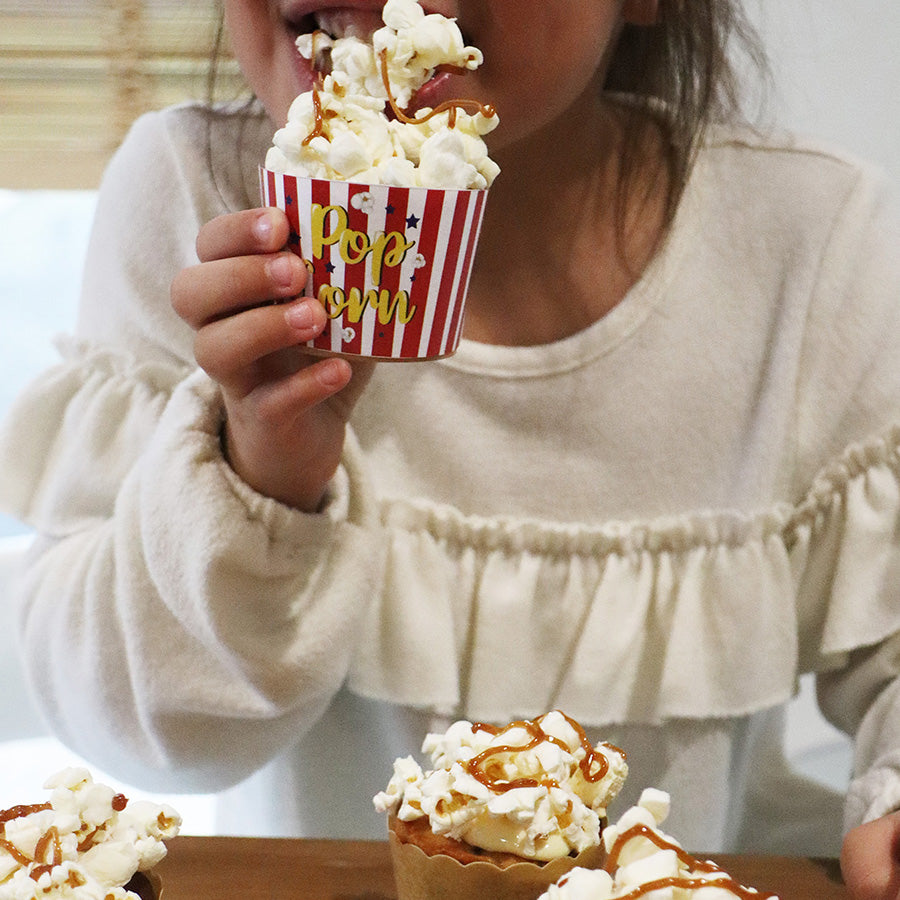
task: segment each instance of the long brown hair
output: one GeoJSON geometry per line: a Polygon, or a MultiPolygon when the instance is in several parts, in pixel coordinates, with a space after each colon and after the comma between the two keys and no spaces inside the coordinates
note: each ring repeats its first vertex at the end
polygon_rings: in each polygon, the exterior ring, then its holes
{"type": "Polygon", "coordinates": [[[637,174],[649,129],[662,126],[668,154],[667,221],[673,216],[706,128],[713,122],[746,118],[749,102],[757,102],[764,96],[769,77],[765,56],[759,38],[743,10],[740,0],[660,0],[660,19],[654,27],[625,25],[611,63],[604,90],[621,93],[645,105],[647,112],[657,111],[656,115],[629,116],[626,129],[621,188],[628,188],[637,174]]]}

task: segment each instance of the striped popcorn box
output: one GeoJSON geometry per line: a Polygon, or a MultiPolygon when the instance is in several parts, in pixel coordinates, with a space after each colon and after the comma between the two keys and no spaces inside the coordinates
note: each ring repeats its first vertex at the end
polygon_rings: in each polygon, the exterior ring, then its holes
{"type": "Polygon", "coordinates": [[[307,345],[314,351],[387,360],[426,360],[450,356],[457,348],[462,327],[465,300],[488,191],[397,187],[297,177],[260,168],[262,203],[285,210],[291,226],[290,248],[303,259],[310,273],[306,293],[317,297],[328,312],[329,322],[323,334],[307,345]]]}

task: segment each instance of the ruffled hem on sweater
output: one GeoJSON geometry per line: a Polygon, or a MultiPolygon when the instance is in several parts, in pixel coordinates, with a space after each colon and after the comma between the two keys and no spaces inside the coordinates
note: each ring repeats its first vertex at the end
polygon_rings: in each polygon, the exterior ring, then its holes
{"type": "Polygon", "coordinates": [[[645,522],[608,523],[596,528],[465,516],[454,509],[423,502],[385,501],[382,514],[388,541],[386,580],[370,613],[369,636],[355,661],[350,685],[365,695],[478,720],[499,721],[561,707],[587,724],[656,723],[674,717],[738,716],[782,702],[794,693],[799,673],[838,666],[849,649],[874,644],[900,628],[900,611],[887,589],[897,580],[896,536],[900,519],[900,426],[850,449],[820,472],[805,497],[797,504],[780,503],[754,514],[703,512],[645,522]]]}
{"type": "MultiPolygon", "coordinates": [[[[535,715],[557,705],[587,724],[658,723],[672,717],[738,716],[782,702],[793,694],[799,673],[839,666],[850,650],[874,644],[900,629],[900,611],[888,590],[900,577],[896,542],[900,517],[900,424],[851,448],[821,470],[799,503],[778,502],[756,512],[698,511],[667,519],[606,523],[595,528],[542,521],[475,517],[423,500],[381,499],[381,524],[375,524],[364,464],[354,440],[348,442],[334,516],[366,522],[368,555],[357,564],[366,567],[374,556],[386,564],[350,668],[349,687],[363,695],[449,715],[492,721],[535,715]]],[[[137,450],[150,440],[176,387],[191,372],[181,364],[141,364],[75,343],[68,346],[66,360],[26,393],[3,438],[0,493],[6,506],[45,533],[59,536],[111,515],[117,488],[137,450]],[[86,444],[79,453],[62,447],[63,433],[73,421],[86,444]],[[37,395],[45,412],[38,423],[27,416],[37,395]]],[[[272,537],[318,533],[299,526],[303,515],[256,496],[218,461],[225,475],[217,482],[267,523],[272,537]]],[[[192,427],[213,433],[212,417],[221,414],[210,395],[192,427]]],[[[303,545],[302,556],[316,553],[316,547],[303,545]]]]}

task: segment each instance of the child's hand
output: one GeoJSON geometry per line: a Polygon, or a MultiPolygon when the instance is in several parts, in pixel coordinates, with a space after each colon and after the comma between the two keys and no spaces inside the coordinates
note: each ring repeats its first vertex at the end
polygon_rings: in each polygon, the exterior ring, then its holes
{"type": "Polygon", "coordinates": [[[855,828],[848,832],[844,840],[841,856],[841,865],[843,876],[853,900],[898,900],[900,896],[900,812],[895,812],[855,828]]]}
{"type": "Polygon", "coordinates": [[[172,284],[171,297],[174,309],[196,332],[194,352],[198,363],[221,387],[227,416],[224,438],[227,457],[234,470],[257,491],[301,510],[317,510],[341,457],[347,419],[372,370],[373,363],[351,364],[342,358],[321,358],[309,355],[299,346],[321,333],[327,321],[323,306],[314,298],[299,298],[308,274],[302,260],[284,248],[289,234],[288,220],[280,209],[267,208],[222,215],[202,227],[196,243],[201,264],[179,272],[172,284]]]}

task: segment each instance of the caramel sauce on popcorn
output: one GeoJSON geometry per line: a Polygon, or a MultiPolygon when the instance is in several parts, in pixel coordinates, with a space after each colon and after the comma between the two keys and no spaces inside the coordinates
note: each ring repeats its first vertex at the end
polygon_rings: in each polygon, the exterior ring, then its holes
{"type": "Polygon", "coordinates": [[[40,865],[35,865],[30,873],[30,877],[37,882],[44,873],[50,872],[56,866],[60,865],[62,861],[62,850],[57,826],[51,826],[41,837],[37,842],[34,853],[36,863],[40,860],[45,861],[40,865]],[[48,862],[47,858],[47,852],[52,846],[52,853],[48,862]]]}
{"type": "MultiPolygon", "coordinates": [[[[324,128],[326,115],[323,109],[318,83],[313,86],[312,93],[312,98],[314,110],[314,126],[312,131],[306,136],[302,142],[302,146],[307,146],[317,137],[323,137],[328,138],[324,128]]],[[[316,46],[316,39],[323,32],[319,31],[315,31],[312,35],[312,58],[314,66],[318,53],[316,46]]],[[[321,73],[318,77],[318,81],[321,82],[321,73]]]]}
{"type": "Polygon", "coordinates": [[[45,811],[52,808],[50,803],[29,805],[18,805],[0,812],[0,848],[11,856],[20,865],[27,866],[36,861],[25,854],[21,851],[5,837],[5,826],[7,822],[39,812],[45,811]]]}
{"type": "Polygon", "coordinates": [[[24,866],[30,865],[33,861],[31,858],[21,852],[21,851],[5,838],[0,838],[0,848],[9,854],[15,861],[24,866]]]}
{"type": "MultiPolygon", "coordinates": [[[[410,116],[400,108],[392,92],[388,75],[386,50],[382,50],[379,55],[381,75],[391,109],[398,120],[406,124],[421,124],[442,113],[449,110],[448,127],[455,128],[457,111],[463,110],[473,114],[479,112],[488,119],[494,117],[496,112],[493,106],[483,104],[476,100],[460,99],[453,99],[443,102],[429,112],[419,117],[410,116]]],[[[334,111],[323,110],[318,83],[312,87],[312,98],[314,110],[314,128],[302,141],[302,146],[307,146],[317,137],[329,138],[325,128],[326,120],[337,115],[334,111]]],[[[457,66],[443,65],[436,68],[437,72],[454,71],[468,71],[457,66]]],[[[317,58],[316,38],[321,32],[317,31],[312,34],[312,60],[317,58]]]]}
{"type": "MultiPolygon", "coordinates": [[[[699,890],[705,888],[717,887],[728,891],[741,900],[764,900],[777,897],[775,893],[763,893],[751,888],[746,888],[724,873],[719,877],[713,880],[687,876],[669,876],[644,883],[622,896],[619,900],[636,900],[653,891],[669,887],[687,890],[699,890]]],[[[637,824],[620,834],[610,850],[603,868],[611,874],[615,873],[623,847],[633,838],[639,836],[644,837],[660,849],[673,851],[681,862],[693,871],[710,874],[723,872],[716,864],[710,861],[700,861],[680,847],[667,840],[662,835],[645,825],[637,824]]]]}
{"type": "MultiPolygon", "coordinates": [[[[491,757],[503,753],[512,753],[530,750],[545,741],[552,743],[569,752],[569,747],[565,742],[549,734],[541,728],[542,717],[535,720],[523,720],[511,723],[502,730],[518,727],[522,728],[531,735],[531,740],[523,745],[500,745],[486,749],[465,763],[463,768],[492,792],[499,793],[522,787],[560,787],[554,779],[521,778],[505,781],[492,776],[488,762],[491,757]]],[[[609,772],[609,762],[605,755],[594,748],[581,726],[566,714],[561,714],[578,735],[580,744],[586,755],[578,763],[586,782],[597,783],[609,772]]],[[[481,722],[473,724],[473,731],[485,731],[493,735],[501,734],[501,729],[481,722]]],[[[609,743],[602,744],[625,757],[624,752],[609,743]]]]}
{"type": "Polygon", "coordinates": [[[19,818],[28,816],[37,812],[46,811],[52,808],[51,803],[47,803],[28,805],[18,805],[2,811],[0,811],[0,832],[3,832],[3,825],[7,822],[19,818]]]}
{"type": "Polygon", "coordinates": [[[302,146],[307,146],[317,137],[325,137],[328,141],[329,139],[325,129],[325,121],[338,115],[334,110],[324,110],[322,104],[321,98],[318,88],[314,87],[312,92],[313,96],[314,116],[314,126],[312,131],[306,136],[302,142],[302,146]]]}
{"type": "Polygon", "coordinates": [[[84,853],[93,846],[97,835],[102,829],[98,827],[89,832],[77,845],[77,852],[84,853]]]}
{"type": "Polygon", "coordinates": [[[636,900],[654,891],[666,888],[672,888],[697,891],[704,889],[713,888],[728,891],[741,900],[764,900],[778,896],[771,893],[761,893],[749,888],[745,888],[731,878],[723,878],[712,881],[696,878],[672,876],[647,882],[620,896],[617,900],[636,900]]]}
{"type": "Polygon", "coordinates": [[[455,128],[457,111],[461,110],[474,114],[479,112],[486,118],[491,118],[497,114],[492,105],[485,105],[474,99],[452,99],[443,102],[429,112],[419,117],[411,117],[403,110],[399,106],[392,92],[388,75],[387,62],[387,50],[382,50],[379,55],[382,81],[388,96],[388,100],[392,110],[397,119],[406,124],[421,124],[442,113],[449,110],[448,127],[455,128]]]}
{"type": "Polygon", "coordinates": [[[662,850],[673,850],[681,862],[697,871],[712,873],[720,870],[713,862],[700,862],[681,848],[667,840],[660,834],[647,826],[642,824],[638,824],[620,834],[610,851],[604,868],[610,873],[614,871],[618,864],[619,857],[625,844],[633,838],[639,836],[643,836],[662,850]]]}
{"type": "MultiPolygon", "coordinates": [[[[38,881],[40,877],[62,863],[62,850],[59,833],[56,826],[51,826],[41,835],[35,846],[33,857],[28,856],[20,850],[5,837],[5,826],[7,822],[52,809],[52,804],[48,802],[39,804],[15,806],[0,812],[0,848],[8,854],[23,867],[31,867],[29,875],[34,881],[38,881]]],[[[82,854],[94,845],[95,837],[103,828],[95,828],[83,838],[77,846],[77,851],[82,854]]],[[[112,798],[111,805],[113,810],[120,812],[126,808],[128,800],[124,794],[118,793],[112,798]]],[[[69,876],[68,883],[74,887],[79,886],[73,881],[74,873],[69,876]]]]}

